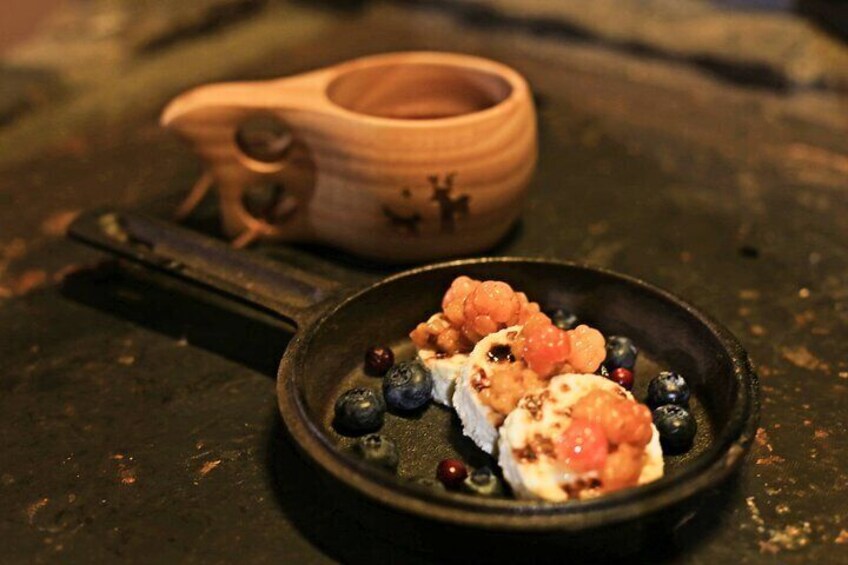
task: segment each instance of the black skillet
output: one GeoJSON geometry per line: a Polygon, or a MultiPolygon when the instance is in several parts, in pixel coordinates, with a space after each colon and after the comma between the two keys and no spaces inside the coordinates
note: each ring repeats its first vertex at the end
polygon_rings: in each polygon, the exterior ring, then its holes
{"type": "Polygon", "coordinates": [[[84,214],[70,227],[70,235],[83,242],[249,304],[290,321],[297,330],[280,363],[277,382],[278,405],[287,431],[303,455],[336,484],[406,515],[492,532],[569,535],[636,522],[688,506],[684,503],[721,484],[741,463],[755,433],[759,407],[757,378],[742,347],[725,328],[675,296],[635,278],[604,270],[557,261],[519,258],[488,258],[456,261],[408,270],[356,291],[343,291],[331,283],[248,252],[233,250],[217,241],[155,219],[127,214],[92,212],[84,214]],[[457,275],[504,280],[547,307],[566,307],[606,334],[629,335],[641,349],[635,394],[643,397],[646,380],[660,368],[671,368],[686,375],[694,389],[693,408],[700,427],[694,448],[686,455],[666,458],[667,475],[654,483],[592,500],[562,504],[479,497],[436,489],[414,479],[433,476],[436,463],[445,456],[460,456],[474,466],[492,463],[462,435],[452,413],[434,405],[412,419],[389,415],[383,432],[397,440],[402,460],[398,477],[369,466],[350,454],[350,439],[336,434],[331,424],[333,402],[341,392],[355,384],[379,389],[379,379],[362,374],[363,351],[372,344],[390,344],[401,357],[413,355],[406,333],[439,307],[440,296],[457,275]]]}

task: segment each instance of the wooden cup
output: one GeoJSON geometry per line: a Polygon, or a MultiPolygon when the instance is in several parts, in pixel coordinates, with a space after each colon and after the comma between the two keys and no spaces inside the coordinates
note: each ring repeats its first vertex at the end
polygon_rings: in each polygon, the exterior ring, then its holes
{"type": "Polygon", "coordinates": [[[219,189],[223,229],[239,245],[260,237],[285,241],[322,242],[365,257],[394,262],[420,261],[478,252],[491,246],[504,236],[521,212],[521,204],[536,164],[537,152],[535,109],[527,83],[517,72],[501,64],[472,56],[432,52],[408,52],[368,57],[292,77],[272,81],[212,84],[194,89],[175,98],[163,112],[160,123],[186,139],[205,162],[208,170],[182,207],[185,214],[212,184],[219,189]],[[249,192],[259,186],[273,187],[277,194],[262,211],[246,204],[249,192]]]}

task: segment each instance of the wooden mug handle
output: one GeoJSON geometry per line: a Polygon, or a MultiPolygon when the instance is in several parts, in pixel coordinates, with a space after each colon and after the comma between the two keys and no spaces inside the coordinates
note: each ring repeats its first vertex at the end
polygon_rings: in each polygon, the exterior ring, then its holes
{"type": "Polygon", "coordinates": [[[233,245],[244,246],[258,238],[271,238],[281,240],[308,240],[308,225],[305,212],[313,187],[309,177],[314,177],[314,166],[305,143],[303,116],[326,110],[322,93],[328,79],[328,73],[320,71],[292,78],[263,82],[246,82],[211,84],[193,89],[174,99],[163,111],[160,122],[163,127],[174,131],[188,142],[205,163],[206,170],[180,208],[178,215],[186,215],[213,185],[217,186],[220,195],[222,224],[225,232],[234,238],[233,245]],[[280,147],[280,157],[268,160],[255,158],[245,152],[245,147],[239,143],[238,132],[247,121],[258,116],[271,117],[289,131],[290,139],[287,147],[280,147]],[[283,184],[283,198],[274,205],[282,221],[270,222],[249,212],[244,201],[245,192],[250,186],[263,182],[283,184]]]}

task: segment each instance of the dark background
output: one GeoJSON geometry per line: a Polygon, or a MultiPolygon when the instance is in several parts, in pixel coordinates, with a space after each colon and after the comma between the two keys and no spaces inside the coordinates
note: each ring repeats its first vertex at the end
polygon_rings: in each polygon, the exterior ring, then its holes
{"type": "MultiPolygon", "coordinates": [[[[445,561],[451,556],[419,553],[362,525],[321,488],[282,436],[271,377],[288,335],[279,326],[246,317],[179,287],[119,268],[61,236],[78,210],[108,204],[168,217],[201,170],[191,152],[157,128],[157,114],[168,99],[193,85],[216,80],[277,77],[371,53],[410,49],[454,50],[499,59],[525,73],[537,95],[541,150],[538,170],[521,224],[493,253],[574,259],[636,275],[685,296],[726,324],[749,350],[761,377],[763,402],[759,438],[741,475],[711,499],[713,505],[637,557],[691,563],[737,562],[848,563],[848,443],[845,438],[848,391],[848,105],[848,52],[843,39],[844,2],[571,1],[526,3],[477,1],[298,3],[233,0],[115,2],[103,1],[9,3],[0,26],[0,398],[0,561],[132,561],[445,561]]],[[[264,245],[257,251],[354,285],[389,271],[323,248],[264,245]]],[[[216,234],[215,203],[209,198],[188,225],[216,234]]]]}

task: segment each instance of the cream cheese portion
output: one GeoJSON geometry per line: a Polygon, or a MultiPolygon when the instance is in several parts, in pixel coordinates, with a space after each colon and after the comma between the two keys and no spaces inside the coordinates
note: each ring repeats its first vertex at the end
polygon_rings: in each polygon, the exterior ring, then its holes
{"type": "Polygon", "coordinates": [[[492,347],[498,345],[510,345],[521,329],[521,326],[512,326],[483,338],[474,348],[460,374],[453,398],[453,405],[462,423],[464,435],[470,438],[486,453],[494,454],[497,448],[498,432],[502,417],[484,403],[474,385],[474,381],[481,377],[489,379],[502,364],[489,360],[488,353],[492,347]]]}
{"type": "MultiPolygon", "coordinates": [[[[598,477],[596,472],[584,473],[567,473],[550,457],[542,453],[536,453],[535,459],[529,461],[520,456],[523,450],[533,441],[548,438],[552,439],[567,429],[571,422],[570,410],[578,400],[593,390],[600,389],[618,393],[632,399],[632,394],[606,378],[591,374],[566,374],[553,377],[544,390],[525,396],[514,411],[509,414],[500,430],[500,436],[498,444],[499,461],[505,479],[510,485],[518,498],[547,500],[560,503],[571,498],[563,485],[576,485],[581,482],[585,484],[598,477]]],[[[653,436],[645,449],[646,460],[638,481],[641,485],[657,479],[663,475],[663,459],[657,430],[652,426],[653,436]]],[[[597,490],[585,489],[578,498],[587,498],[598,495],[597,490]]]]}
{"type": "Polygon", "coordinates": [[[447,407],[453,408],[452,400],[458,378],[469,357],[467,354],[458,353],[448,357],[439,357],[435,351],[430,349],[423,349],[418,352],[419,360],[430,370],[433,381],[432,397],[434,401],[447,407]]]}

